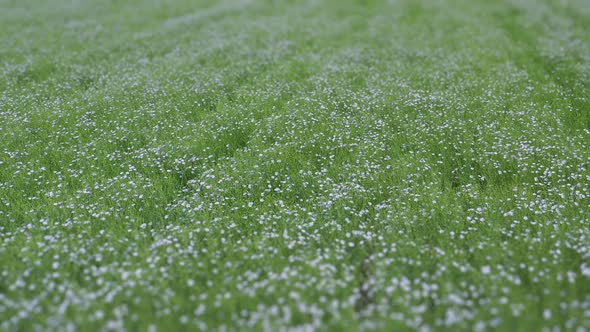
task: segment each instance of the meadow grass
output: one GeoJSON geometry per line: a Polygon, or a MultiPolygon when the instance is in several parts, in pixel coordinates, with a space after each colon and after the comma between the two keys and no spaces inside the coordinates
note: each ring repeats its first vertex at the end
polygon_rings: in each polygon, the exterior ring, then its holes
{"type": "Polygon", "coordinates": [[[553,1],[514,0],[284,1],[132,0],[128,1],[0,0],[0,331],[122,330],[139,331],[208,330],[441,330],[569,330],[590,330],[590,5],[586,0],[553,1]]]}

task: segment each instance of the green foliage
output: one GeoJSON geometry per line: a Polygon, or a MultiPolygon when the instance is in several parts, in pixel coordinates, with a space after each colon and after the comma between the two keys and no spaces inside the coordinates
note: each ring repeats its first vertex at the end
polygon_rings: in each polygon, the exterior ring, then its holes
{"type": "Polygon", "coordinates": [[[168,0],[96,1],[0,1],[0,316],[0,330],[247,330],[313,329],[343,331],[372,330],[539,330],[543,328],[590,329],[590,54],[589,13],[583,1],[434,1],[208,1],[168,0]]]}

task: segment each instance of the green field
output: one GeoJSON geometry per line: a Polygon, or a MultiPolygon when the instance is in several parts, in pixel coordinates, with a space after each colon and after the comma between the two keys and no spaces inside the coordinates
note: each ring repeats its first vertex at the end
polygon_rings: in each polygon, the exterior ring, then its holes
{"type": "Polygon", "coordinates": [[[304,0],[298,1],[212,0],[0,0],[0,331],[180,331],[189,330],[347,331],[368,330],[397,331],[590,331],[590,1],[586,0],[304,0]]]}

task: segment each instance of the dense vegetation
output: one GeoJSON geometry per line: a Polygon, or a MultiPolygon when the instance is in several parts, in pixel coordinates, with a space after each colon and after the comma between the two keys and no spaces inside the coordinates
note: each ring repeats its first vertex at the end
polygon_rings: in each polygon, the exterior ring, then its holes
{"type": "Polygon", "coordinates": [[[0,330],[116,330],[251,329],[392,330],[489,330],[590,329],[590,7],[587,0],[547,0],[253,1],[133,0],[128,1],[38,0],[0,0],[0,330]]]}

